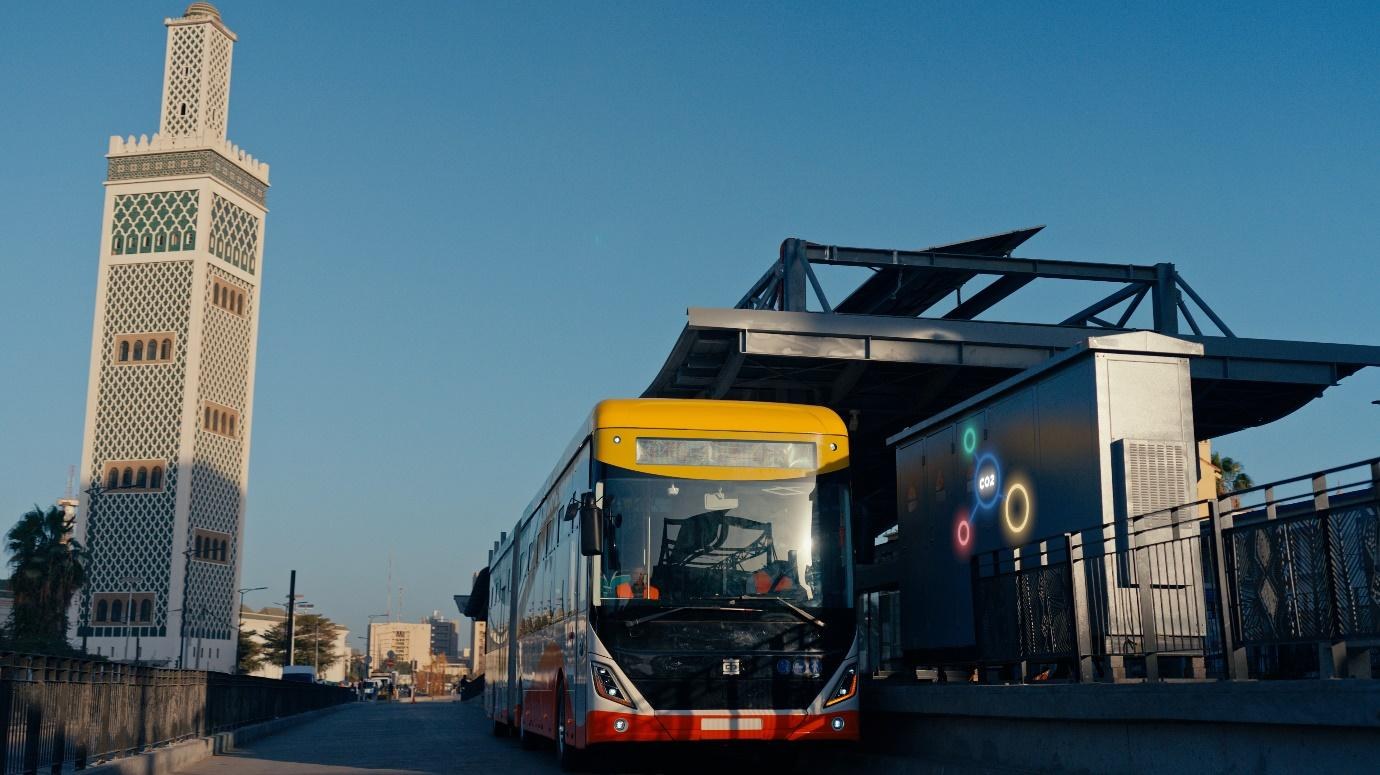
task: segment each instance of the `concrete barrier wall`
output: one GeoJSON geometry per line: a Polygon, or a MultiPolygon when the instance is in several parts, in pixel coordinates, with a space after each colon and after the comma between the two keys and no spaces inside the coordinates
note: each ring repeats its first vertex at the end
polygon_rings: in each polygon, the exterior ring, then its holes
{"type": "Polygon", "coordinates": [[[969,772],[1178,773],[1211,772],[1272,773],[1321,772],[1331,773],[1374,772],[1380,767],[1380,681],[1290,681],[1286,682],[1165,683],[1132,685],[969,686],[965,685],[873,685],[866,687],[863,755],[868,762],[900,772],[969,772]]]}
{"type": "Polygon", "coordinates": [[[171,775],[179,770],[216,754],[226,753],[250,742],[346,708],[356,707],[352,704],[345,704],[277,719],[179,743],[137,755],[114,760],[82,771],[91,775],[171,775]]]}

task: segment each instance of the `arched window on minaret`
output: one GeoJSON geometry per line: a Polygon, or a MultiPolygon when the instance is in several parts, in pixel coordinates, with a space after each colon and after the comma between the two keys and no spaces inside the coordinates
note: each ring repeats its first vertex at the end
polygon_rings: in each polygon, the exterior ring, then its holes
{"type": "Polygon", "coordinates": [[[161,489],[163,485],[163,470],[160,466],[156,466],[151,469],[150,476],[149,487],[156,490],[161,489]]]}
{"type": "Polygon", "coordinates": [[[208,431],[211,429],[212,411],[208,406],[204,410],[203,429],[208,431]]]}
{"type": "Polygon", "coordinates": [[[163,339],[160,350],[160,360],[166,361],[171,360],[171,339],[163,339]]]}
{"type": "Polygon", "coordinates": [[[213,303],[218,306],[221,306],[221,287],[218,282],[213,285],[213,303]]]}
{"type": "Polygon", "coordinates": [[[110,602],[110,622],[123,622],[123,601],[117,599],[110,602]]]}
{"type": "Polygon", "coordinates": [[[127,467],[123,469],[121,481],[121,487],[125,488],[129,488],[133,486],[134,474],[132,467],[127,467]]]}
{"type": "Polygon", "coordinates": [[[135,486],[138,488],[147,488],[148,484],[148,469],[144,467],[140,467],[136,475],[135,486]]]}
{"type": "Polygon", "coordinates": [[[139,610],[138,621],[144,623],[148,623],[152,621],[152,601],[146,598],[139,603],[139,610]]]}
{"type": "Polygon", "coordinates": [[[202,536],[198,535],[195,538],[194,556],[199,559],[203,557],[203,540],[202,536]]]}
{"type": "Polygon", "coordinates": [[[106,489],[117,489],[119,485],[119,472],[118,468],[112,466],[107,473],[106,484],[106,489]]]}
{"type": "Polygon", "coordinates": [[[121,362],[126,362],[129,360],[130,352],[130,347],[129,342],[126,340],[120,342],[118,360],[121,362]]]}
{"type": "Polygon", "coordinates": [[[152,361],[157,360],[157,341],[151,338],[148,342],[146,351],[148,360],[152,361]]]}
{"type": "Polygon", "coordinates": [[[237,303],[237,312],[242,315],[244,312],[244,294],[240,293],[242,294],[238,294],[237,303]]]}
{"type": "Polygon", "coordinates": [[[95,621],[99,623],[108,621],[109,611],[109,606],[107,600],[99,600],[96,606],[95,621]]]}
{"type": "Polygon", "coordinates": [[[117,234],[112,237],[112,254],[117,255],[121,254],[123,245],[123,240],[121,235],[117,234]]]}
{"type": "Polygon", "coordinates": [[[136,340],[133,349],[133,361],[143,361],[143,344],[142,340],[136,340]]]}

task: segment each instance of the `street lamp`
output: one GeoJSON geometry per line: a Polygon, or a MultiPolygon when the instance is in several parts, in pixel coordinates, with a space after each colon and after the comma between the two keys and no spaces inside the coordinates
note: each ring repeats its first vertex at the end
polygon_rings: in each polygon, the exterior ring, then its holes
{"type": "MultiPolygon", "coordinates": [[[[319,627],[320,617],[317,617],[313,623],[314,669],[314,677],[319,680],[319,627]]],[[[299,600],[295,603],[297,608],[310,610],[315,608],[314,604],[304,600],[299,600]]]]}
{"type": "MultiPolygon", "coordinates": [[[[87,640],[91,629],[90,614],[90,592],[91,574],[87,573],[84,579],[83,599],[79,605],[78,614],[78,624],[79,630],[82,634],[82,653],[87,653],[87,640]],[[86,612],[86,623],[82,626],[82,608],[84,604],[86,612]]],[[[104,490],[97,476],[90,487],[84,491],[88,497],[88,513],[86,519],[88,527],[87,545],[89,550],[90,542],[91,522],[94,517],[97,503],[104,490]]]]}
{"type": "Polygon", "coordinates": [[[244,608],[244,597],[247,592],[258,591],[267,589],[266,585],[261,587],[245,588],[237,590],[240,596],[241,610],[244,608]]]}
{"type": "Polygon", "coordinates": [[[178,669],[184,669],[187,634],[187,618],[189,589],[190,565],[194,552],[192,548],[183,550],[184,559],[184,573],[182,595],[182,607],[179,611],[179,646],[178,669]]]}
{"type": "Polygon", "coordinates": [[[202,643],[204,627],[204,623],[209,610],[208,605],[202,604],[197,610],[196,622],[197,636],[197,649],[195,666],[197,670],[200,670],[200,661],[202,653],[202,643]]]}
{"type": "Polygon", "coordinates": [[[242,620],[242,614],[244,607],[244,597],[247,592],[257,591],[267,589],[264,585],[259,587],[237,589],[240,599],[240,606],[236,618],[237,625],[236,630],[237,639],[235,673],[239,673],[240,656],[238,646],[238,635],[241,630],[242,620]]]}
{"type": "Polygon", "coordinates": [[[373,619],[378,618],[388,617],[389,613],[368,615],[368,625],[366,629],[366,652],[363,660],[365,681],[369,678],[370,670],[373,661],[373,657],[371,645],[372,629],[373,619]]]}
{"type": "Polygon", "coordinates": [[[125,633],[124,652],[123,659],[128,662],[128,652],[129,638],[134,620],[132,608],[132,597],[135,583],[142,585],[143,581],[141,577],[131,576],[121,578],[121,582],[128,585],[127,592],[127,598],[124,615],[125,633]]]}

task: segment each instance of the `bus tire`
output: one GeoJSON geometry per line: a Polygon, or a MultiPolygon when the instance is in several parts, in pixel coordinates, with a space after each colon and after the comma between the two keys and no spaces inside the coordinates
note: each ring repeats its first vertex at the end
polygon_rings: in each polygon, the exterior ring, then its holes
{"type": "MultiPolygon", "coordinates": [[[[566,728],[567,722],[566,703],[558,698],[556,712],[556,752],[559,765],[563,771],[569,772],[582,771],[584,761],[583,752],[570,745],[566,739],[566,728]]],[[[564,693],[558,692],[558,697],[564,693]]]]}

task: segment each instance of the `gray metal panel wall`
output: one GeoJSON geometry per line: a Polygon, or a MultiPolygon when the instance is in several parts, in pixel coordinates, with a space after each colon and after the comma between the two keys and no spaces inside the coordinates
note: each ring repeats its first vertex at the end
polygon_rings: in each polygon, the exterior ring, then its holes
{"type": "MultiPolygon", "coordinates": [[[[997,395],[959,418],[937,423],[897,442],[898,509],[905,562],[900,574],[903,611],[903,645],[909,653],[938,657],[967,654],[975,645],[971,585],[971,555],[1115,522],[1123,482],[1112,464],[1113,443],[1126,438],[1180,445],[1186,455],[1194,455],[1192,406],[1187,358],[1135,353],[1090,352],[1058,368],[1033,375],[1032,381],[997,395]],[[995,473],[994,497],[981,494],[979,479],[995,473]],[[967,527],[959,524],[971,514],[967,527]]],[[[1192,500],[1195,473],[1189,465],[1178,504],[1192,500]]]]}

